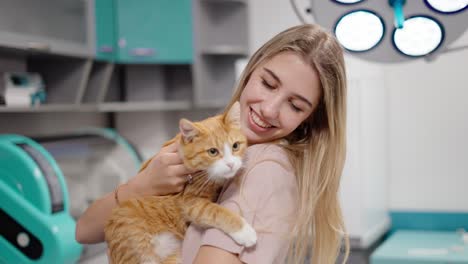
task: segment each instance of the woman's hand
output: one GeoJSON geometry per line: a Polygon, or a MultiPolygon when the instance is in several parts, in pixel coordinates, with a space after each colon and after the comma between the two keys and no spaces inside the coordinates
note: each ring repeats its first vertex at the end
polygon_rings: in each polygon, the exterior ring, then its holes
{"type": "Polygon", "coordinates": [[[178,152],[179,144],[176,142],[162,148],[159,153],[152,158],[146,165],[147,166],[128,182],[129,188],[135,193],[139,195],[164,195],[179,192],[183,190],[184,186],[188,179],[188,174],[193,173],[193,172],[186,168],[178,152]]]}
{"type": "MultiPolygon", "coordinates": [[[[182,191],[188,178],[187,174],[192,173],[184,166],[183,162],[178,153],[178,144],[174,143],[161,149],[159,153],[155,156],[147,163],[145,168],[123,185],[118,188],[118,197],[120,202],[136,197],[151,195],[165,195],[182,191]]],[[[114,197],[115,193],[112,192],[93,202],[81,216],[77,222],[75,237],[77,241],[84,244],[96,243],[104,241],[104,226],[112,211],[117,205],[114,197]]]]}

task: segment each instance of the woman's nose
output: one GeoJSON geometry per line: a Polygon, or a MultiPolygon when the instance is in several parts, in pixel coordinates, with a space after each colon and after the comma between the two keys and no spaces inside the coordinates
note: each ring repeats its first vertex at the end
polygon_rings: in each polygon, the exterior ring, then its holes
{"type": "Polygon", "coordinates": [[[261,111],[261,115],[266,119],[268,119],[265,121],[275,121],[278,117],[280,109],[280,101],[276,98],[270,98],[269,100],[265,100],[262,104],[261,111]]]}

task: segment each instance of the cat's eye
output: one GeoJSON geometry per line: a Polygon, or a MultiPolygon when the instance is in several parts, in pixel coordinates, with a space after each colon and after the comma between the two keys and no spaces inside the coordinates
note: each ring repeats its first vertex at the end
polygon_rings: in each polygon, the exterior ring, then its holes
{"type": "Polygon", "coordinates": [[[239,142],[235,142],[232,147],[233,151],[238,151],[240,147],[240,143],[239,142]]]}
{"type": "Polygon", "coordinates": [[[208,150],[208,154],[213,157],[217,156],[219,153],[218,149],[214,148],[211,148],[208,150]]]}

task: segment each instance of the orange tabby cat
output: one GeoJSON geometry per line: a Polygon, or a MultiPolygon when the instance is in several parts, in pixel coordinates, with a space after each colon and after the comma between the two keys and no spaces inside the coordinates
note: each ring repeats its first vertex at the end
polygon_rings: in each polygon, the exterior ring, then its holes
{"type": "MultiPolygon", "coordinates": [[[[124,202],[114,210],[105,228],[105,237],[109,247],[111,264],[152,263],[180,263],[181,242],[184,236],[188,223],[206,227],[215,227],[230,235],[236,242],[247,247],[253,246],[256,242],[256,234],[254,229],[240,216],[214,203],[223,184],[226,180],[232,178],[242,166],[242,156],[247,147],[246,139],[240,132],[240,104],[236,103],[225,116],[221,115],[209,118],[203,121],[194,123],[184,119],[179,122],[180,133],[165,145],[179,140],[180,147],[179,151],[182,155],[186,167],[202,172],[193,177],[193,181],[185,187],[184,191],[178,194],[165,196],[152,196],[132,199],[124,202]]],[[[148,160],[141,168],[145,168],[149,162],[148,160]]]]}

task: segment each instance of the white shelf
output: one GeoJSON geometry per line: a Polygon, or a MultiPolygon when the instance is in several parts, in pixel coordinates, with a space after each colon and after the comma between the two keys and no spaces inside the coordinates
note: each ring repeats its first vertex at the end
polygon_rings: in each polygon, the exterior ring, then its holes
{"type": "Polygon", "coordinates": [[[90,112],[97,111],[97,105],[88,105],[66,104],[52,104],[48,105],[46,104],[38,106],[30,107],[16,107],[0,106],[0,113],[15,113],[36,112],[90,112]]]}
{"type": "MultiPolygon", "coordinates": [[[[30,113],[53,112],[121,112],[144,111],[171,111],[188,110],[192,109],[192,102],[188,101],[181,101],[161,102],[157,101],[151,102],[114,102],[98,104],[82,104],[78,105],[68,104],[61,104],[43,105],[35,107],[16,107],[0,106],[0,113],[30,113]]],[[[207,107],[215,107],[211,105],[207,107]]]]}
{"type": "Polygon", "coordinates": [[[159,101],[137,102],[112,102],[99,104],[98,109],[102,112],[121,112],[144,111],[170,111],[187,110],[191,109],[192,103],[188,101],[159,101]]]}

